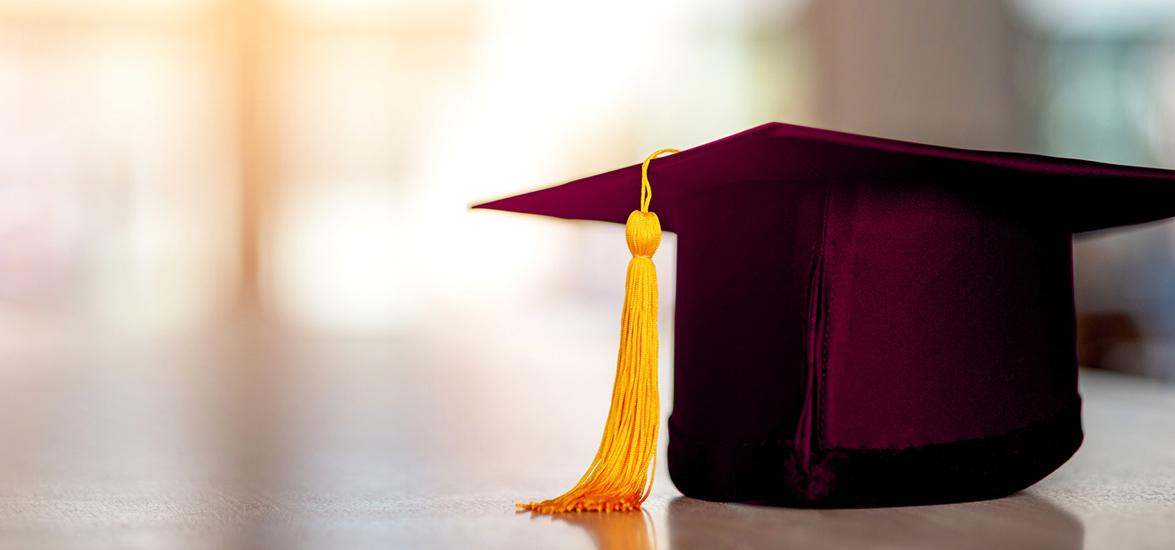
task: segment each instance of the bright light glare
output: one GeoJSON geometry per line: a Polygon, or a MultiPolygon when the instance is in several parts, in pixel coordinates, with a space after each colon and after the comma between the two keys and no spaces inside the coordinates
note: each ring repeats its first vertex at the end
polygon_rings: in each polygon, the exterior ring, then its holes
{"type": "Polygon", "coordinates": [[[274,301],[292,321],[301,325],[330,330],[355,330],[384,329],[401,324],[414,305],[411,295],[401,283],[410,271],[410,260],[405,253],[405,238],[410,230],[401,223],[402,214],[388,185],[361,184],[307,185],[287,194],[278,211],[278,224],[272,234],[272,260],[264,264],[279,299],[274,301]]]}

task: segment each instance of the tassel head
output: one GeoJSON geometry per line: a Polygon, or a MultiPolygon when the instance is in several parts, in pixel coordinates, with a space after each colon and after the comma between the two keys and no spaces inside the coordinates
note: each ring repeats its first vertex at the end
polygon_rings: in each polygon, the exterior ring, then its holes
{"type": "Polygon", "coordinates": [[[630,214],[626,223],[626,240],[630,251],[634,257],[652,257],[659,246],[662,232],[658,216],[652,212],[636,210],[630,214]]]}

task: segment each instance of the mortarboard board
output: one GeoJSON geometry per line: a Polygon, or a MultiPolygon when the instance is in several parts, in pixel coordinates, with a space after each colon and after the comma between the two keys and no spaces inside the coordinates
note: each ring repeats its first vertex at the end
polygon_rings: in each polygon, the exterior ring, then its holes
{"type": "MultiPolygon", "coordinates": [[[[797,506],[866,506],[955,502],[1005,496],[1035,483],[1064,463],[1082,442],[1076,365],[1071,241],[1072,234],[1175,217],[1175,172],[1024,154],[955,149],[772,123],[656,160],[632,166],[475,207],[575,219],[628,223],[631,249],[635,206],[648,207],[646,192],[656,191],[653,207],[663,228],[678,234],[673,409],[669,422],[668,466],[672,481],[685,495],[709,500],[766,502],[797,506]]],[[[577,509],[628,509],[634,500],[615,497],[616,480],[599,471],[626,472],[628,482],[646,484],[647,456],[628,449],[647,447],[647,433],[630,426],[646,411],[632,388],[621,390],[627,341],[633,339],[632,322],[625,321],[614,405],[599,455],[574,493],[526,507],[546,513],[577,509]]],[[[628,296],[646,292],[629,279],[628,296]]],[[[645,393],[649,383],[628,381],[645,393]]]]}

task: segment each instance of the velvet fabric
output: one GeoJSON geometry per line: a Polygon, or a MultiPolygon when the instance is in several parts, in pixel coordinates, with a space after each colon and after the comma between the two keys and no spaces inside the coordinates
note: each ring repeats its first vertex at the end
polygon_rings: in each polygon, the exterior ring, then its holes
{"type": "MultiPolygon", "coordinates": [[[[779,124],[768,124],[652,162],[653,206],[665,229],[678,233],[674,400],[669,433],[669,470],[676,485],[686,495],[716,500],[769,502],[797,506],[865,506],[950,502],[1002,496],[1031,485],[1063,463],[1081,443],[1080,411],[1076,374],[1071,247],[1073,233],[1175,217],[1175,172],[1011,153],[958,150],[779,124]]],[[[483,204],[478,207],[622,224],[639,200],[639,164],[551,188],[483,204]]]]}

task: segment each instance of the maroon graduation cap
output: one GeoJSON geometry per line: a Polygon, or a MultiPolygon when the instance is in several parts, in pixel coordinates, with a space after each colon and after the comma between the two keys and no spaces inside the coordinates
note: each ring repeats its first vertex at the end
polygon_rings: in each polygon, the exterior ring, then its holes
{"type": "MultiPolygon", "coordinates": [[[[956,502],[1005,496],[1035,483],[1064,463],[1082,443],[1076,359],[1071,242],[1076,233],[1175,217],[1175,172],[1022,154],[961,150],[771,123],[645,164],[661,226],[678,234],[673,409],[669,424],[669,471],[676,486],[688,496],[710,500],[765,502],[797,506],[865,506],[956,502]]],[[[634,165],[550,188],[482,204],[476,207],[576,219],[624,223],[638,202],[642,166],[634,165]]],[[[526,506],[535,510],[606,509],[597,494],[526,506]]],[[[601,468],[599,455],[585,479],[601,468]]]]}

